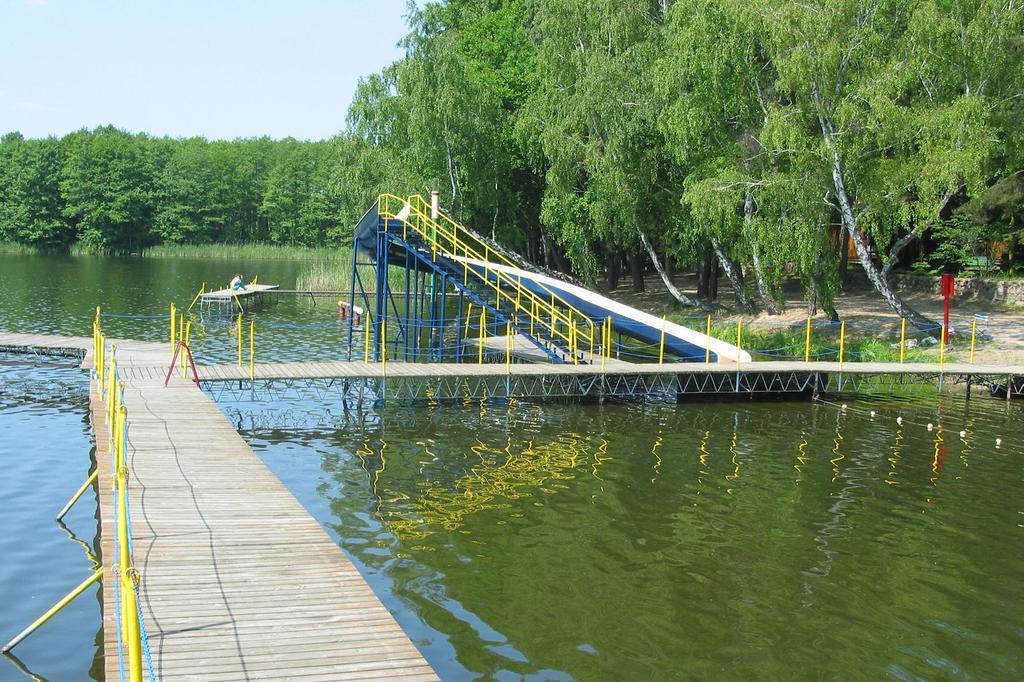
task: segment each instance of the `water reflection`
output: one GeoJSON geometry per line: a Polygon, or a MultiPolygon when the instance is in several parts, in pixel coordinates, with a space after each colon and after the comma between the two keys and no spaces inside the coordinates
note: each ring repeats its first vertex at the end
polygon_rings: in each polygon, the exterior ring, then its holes
{"type": "MultiPolygon", "coordinates": [[[[5,641],[23,629],[97,567],[98,528],[95,489],[88,490],[62,522],[54,521],[53,516],[89,474],[92,460],[87,405],[88,396],[87,379],[77,367],[78,361],[36,358],[0,353],[0,461],[6,474],[0,478],[0,497],[4,502],[4,531],[0,536],[0,584],[5,587],[7,598],[0,612],[0,637],[5,641]]],[[[18,646],[16,654],[0,664],[0,678],[65,679],[99,678],[102,647],[98,645],[100,616],[98,588],[90,588],[96,598],[84,594],[18,646]]]]}
{"type": "Polygon", "coordinates": [[[886,396],[841,408],[828,405],[745,405],[612,407],[515,405],[401,410],[342,416],[329,429],[246,434],[270,466],[300,495],[314,495],[327,503],[305,502],[338,536],[406,627],[423,643],[429,660],[448,678],[527,676],[663,679],[724,671],[739,677],[785,675],[797,665],[808,674],[828,675],[840,668],[885,674],[897,667],[913,676],[932,676],[982,646],[989,670],[1013,671],[1021,616],[1007,616],[1006,602],[1024,606],[1005,579],[1015,571],[1011,559],[995,575],[972,564],[979,552],[1005,552],[1007,535],[1019,531],[1021,477],[1005,475],[1009,452],[991,449],[968,465],[969,441],[994,440],[1003,405],[945,413],[938,433],[924,428],[935,412],[886,396]],[[933,638],[937,621],[960,634],[933,638]],[[947,494],[936,497],[933,476],[947,481],[947,494]],[[949,439],[947,432],[969,428],[970,439],[949,439]],[[986,503],[998,492],[1010,510],[986,503]],[[929,642],[916,650],[901,645],[907,640],[929,642]]]}

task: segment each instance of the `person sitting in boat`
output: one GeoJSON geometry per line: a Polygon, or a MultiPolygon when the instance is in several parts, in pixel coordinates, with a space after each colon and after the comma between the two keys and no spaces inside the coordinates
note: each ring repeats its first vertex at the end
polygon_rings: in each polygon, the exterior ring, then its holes
{"type": "Polygon", "coordinates": [[[245,286],[243,282],[242,275],[237,272],[231,280],[229,287],[232,291],[244,290],[245,286]]]}

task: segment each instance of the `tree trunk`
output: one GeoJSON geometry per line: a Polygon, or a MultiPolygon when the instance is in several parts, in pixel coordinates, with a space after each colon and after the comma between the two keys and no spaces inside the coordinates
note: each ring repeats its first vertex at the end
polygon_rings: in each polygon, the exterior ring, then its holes
{"type": "Polygon", "coordinates": [[[627,252],[627,256],[632,280],[632,291],[635,293],[641,293],[645,291],[644,280],[644,271],[643,262],[640,252],[634,249],[627,252]]]}
{"type": "Polygon", "coordinates": [[[606,286],[608,291],[613,291],[618,287],[621,268],[621,256],[618,250],[610,247],[607,251],[608,257],[606,276],[606,286]]]}
{"type": "Polygon", "coordinates": [[[844,228],[842,232],[839,271],[840,286],[844,288],[847,283],[848,279],[849,249],[849,234],[844,228]]]}
{"type": "Polygon", "coordinates": [[[707,300],[708,296],[710,281],[711,260],[706,252],[702,257],[700,263],[700,268],[698,272],[697,295],[699,299],[707,300]]]}
{"type": "Polygon", "coordinates": [[[845,188],[845,181],[840,156],[834,142],[834,131],[831,121],[819,112],[819,120],[825,142],[832,155],[832,176],[841,219],[847,233],[853,242],[859,261],[872,285],[893,310],[919,328],[935,326],[935,322],[908,306],[890,286],[880,271],[871,260],[867,241],[858,229],[856,216],[853,211],[852,202],[845,188]]]}
{"type": "Polygon", "coordinates": [[[754,311],[754,307],[747,294],[744,288],[742,274],[738,265],[725,253],[716,237],[711,237],[711,243],[715,253],[733,289],[736,300],[744,311],[749,313],[754,311]]]}
{"type": "Polygon", "coordinates": [[[644,233],[638,225],[636,228],[643,246],[646,250],[651,260],[652,264],[662,280],[670,294],[680,303],[684,305],[698,308],[702,310],[709,311],[710,307],[699,301],[695,300],[684,294],[677,288],[667,276],[659,260],[656,252],[644,233]]]}
{"type": "Polygon", "coordinates": [[[751,246],[752,260],[757,286],[758,295],[765,310],[772,315],[778,315],[779,311],[771,295],[765,279],[757,243],[756,235],[751,235],[749,227],[753,219],[755,208],[755,203],[752,195],[749,191],[745,193],[744,208],[744,218],[747,228],[748,238],[751,246]]]}
{"type": "Polygon", "coordinates": [[[708,277],[708,292],[709,300],[716,301],[718,297],[718,285],[721,274],[721,270],[719,262],[712,252],[708,257],[709,266],[708,277]]]}

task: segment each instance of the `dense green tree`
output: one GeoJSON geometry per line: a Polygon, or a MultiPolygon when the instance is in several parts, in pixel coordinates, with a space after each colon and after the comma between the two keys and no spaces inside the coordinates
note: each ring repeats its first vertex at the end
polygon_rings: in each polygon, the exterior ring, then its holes
{"type": "Polygon", "coordinates": [[[0,239],[15,241],[34,247],[49,250],[65,248],[71,243],[73,236],[62,216],[63,205],[58,184],[61,166],[61,150],[57,139],[25,140],[20,134],[8,134],[0,142],[0,239]]]}
{"type": "Polygon", "coordinates": [[[154,242],[152,227],[160,168],[172,149],[166,140],[154,140],[143,135],[134,136],[113,128],[101,128],[91,133],[86,131],[71,134],[62,140],[65,156],[60,178],[60,190],[65,203],[64,214],[70,221],[81,243],[88,249],[104,251],[137,251],[154,242]]]}

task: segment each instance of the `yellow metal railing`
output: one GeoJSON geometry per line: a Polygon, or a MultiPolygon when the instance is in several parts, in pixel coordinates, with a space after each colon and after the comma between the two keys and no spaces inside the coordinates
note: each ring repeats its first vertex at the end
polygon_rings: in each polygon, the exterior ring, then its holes
{"type": "Polygon", "coordinates": [[[530,325],[531,330],[539,329],[547,333],[548,337],[567,347],[575,359],[581,350],[588,348],[592,354],[596,335],[594,322],[543,284],[537,283],[547,296],[541,296],[523,285],[520,277],[490,266],[496,264],[515,268],[515,264],[482,240],[442,213],[435,221],[431,216],[429,203],[417,194],[404,199],[390,194],[381,194],[378,199],[378,214],[385,219],[402,221],[403,227],[403,239],[407,239],[410,230],[430,247],[432,254],[457,259],[468,259],[482,262],[482,272],[464,263],[464,284],[472,277],[493,290],[498,309],[505,302],[512,309],[517,324],[521,321],[530,325]]]}
{"type": "Polygon", "coordinates": [[[116,347],[112,347],[108,366],[105,371],[109,382],[106,395],[109,435],[109,446],[113,461],[114,497],[116,528],[115,548],[116,562],[113,568],[117,583],[117,595],[121,610],[117,615],[120,620],[121,642],[127,653],[127,679],[139,682],[142,678],[142,627],[140,623],[137,599],[137,590],[140,577],[131,553],[128,488],[127,441],[127,410],[123,403],[124,383],[118,381],[116,365],[116,347]]]}
{"type": "MultiPolygon", "coordinates": [[[[125,677],[133,682],[141,682],[143,675],[143,650],[145,634],[137,599],[140,576],[135,566],[131,551],[128,488],[127,444],[127,411],[123,403],[124,383],[118,380],[116,353],[116,346],[112,345],[108,354],[106,347],[107,340],[102,330],[99,307],[93,320],[93,354],[94,374],[99,397],[104,404],[104,420],[108,428],[108,445],[112,460],[113,489],[116,522],[115,557],[111,566],[98,568],[87,578],[3,647],[5,654],[49,620],[93,584],[99,581],[107,570],[112,570],[116,578],[115,600],[119,605],[116,615],[121,638],[118,644],[126,654],[125,677]]],[[[98,477],[97,468],[60,512],[58,519],[64,516],[71,507],[98,477]]],[[[153,675],[147,647],[146,652],[150,680],[153,675]]]]}

